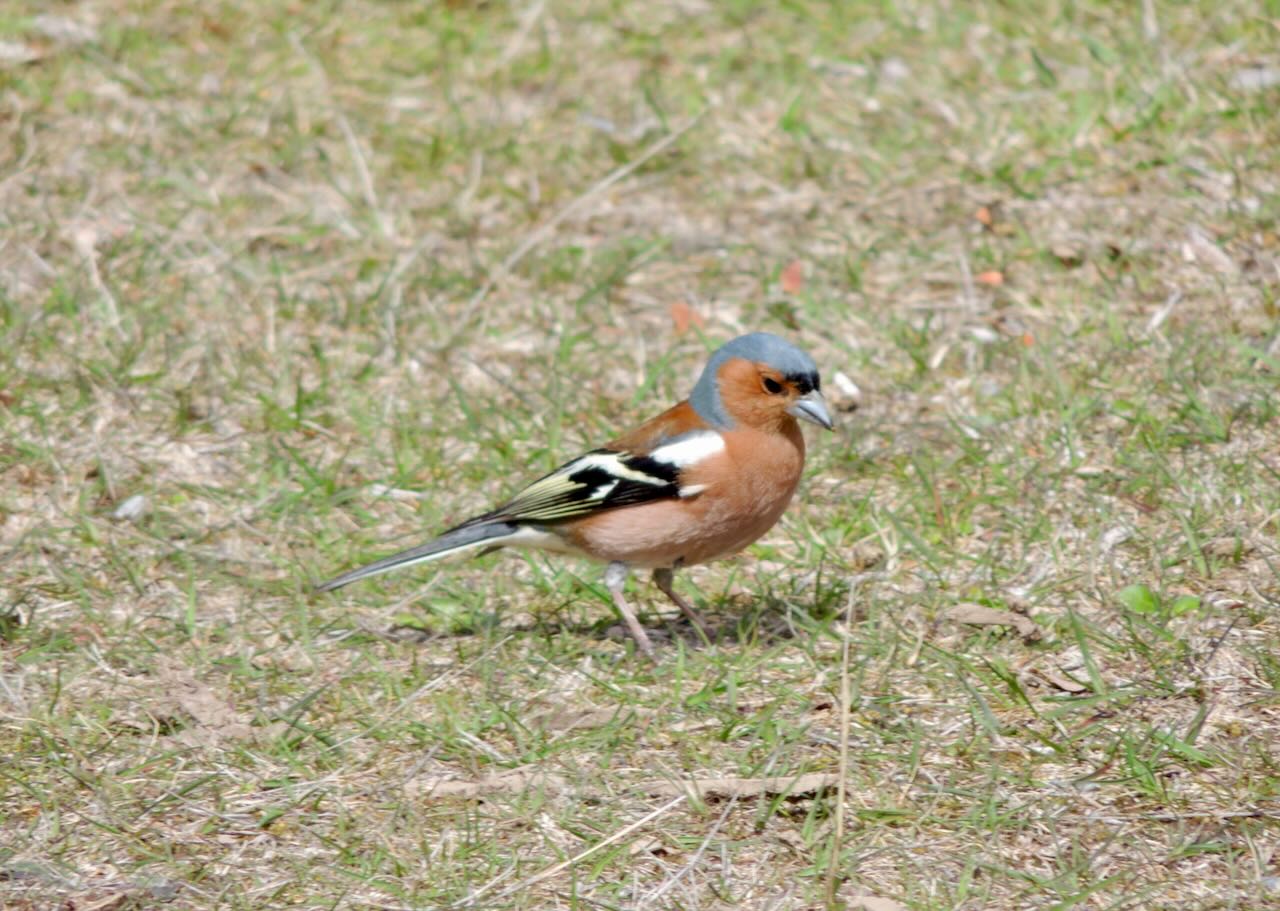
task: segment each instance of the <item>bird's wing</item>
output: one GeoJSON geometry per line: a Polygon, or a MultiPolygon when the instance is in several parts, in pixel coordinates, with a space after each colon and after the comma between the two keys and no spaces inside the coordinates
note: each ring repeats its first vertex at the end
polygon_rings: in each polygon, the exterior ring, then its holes
{"type": "Polygon", "coordinates": [[[681,483],[685,469],[724,450],[724,440],[718,432],[711,430],[694,430],[669,439],[652,449],[640,452],[599,449],[585,454],[532,483],[508,502],[490,512],[464,523],[463,527],[498,520],[517,523],[554,524],[607,510],[655,500],[696,496],[702,488],[681,483]]]}

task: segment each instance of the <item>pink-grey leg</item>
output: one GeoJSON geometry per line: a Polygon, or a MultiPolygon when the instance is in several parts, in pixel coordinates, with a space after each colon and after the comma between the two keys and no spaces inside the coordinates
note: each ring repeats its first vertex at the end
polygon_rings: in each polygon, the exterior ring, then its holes
{"type": "Polygon", "coordinates": [[[626,600],[623,593],[628,571],[627,566],[620,562],[612,562],[607,566],[604,576],[605,584],[611,595],[615,607],[627,626],[640,651],[651,660],[656,660],[654,650],[649,637],[626,600]]]}
{"type": "Polygon", "coordinates": [[[653,570],[652,579],[656,586],[673,601],[706,641],[710,643],[710,631],[701,618],[690,604],[673,589],[674,571],[670,568],[661,568],[653,570]]]}

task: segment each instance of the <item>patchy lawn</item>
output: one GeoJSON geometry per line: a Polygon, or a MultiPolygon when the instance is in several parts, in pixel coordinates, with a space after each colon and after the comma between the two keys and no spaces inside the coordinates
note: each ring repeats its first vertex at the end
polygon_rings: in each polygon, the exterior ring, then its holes
{"type": "Polygon", "coordinates": [[[0,901],[5,908],[564,908],[1257,909],[1280,900],[1280,9],[1275,3],[1011,4],[660,2],[16,2],[0,11],[0,901]],[[509,554],[400,574],[320,597],[311,583],[455,522],[685,394],[711,346],[754,328],[784,333],[814,354],[841,415],[836,434],[814,435],[804,490],[782,524],[739,559],[681,574],[717,632],[706,646],[648,586],[636,590],[661,651],[656,668],[634,655],[593,566],[509,554]]]}

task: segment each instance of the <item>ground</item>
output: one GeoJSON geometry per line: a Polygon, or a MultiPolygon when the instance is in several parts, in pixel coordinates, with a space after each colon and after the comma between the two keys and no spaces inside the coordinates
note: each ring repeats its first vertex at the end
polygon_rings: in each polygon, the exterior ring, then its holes
{"type": "Polygon", "coordinates": [[[0,906],[15,909],[497,908],[1254,909],[1280,902],[1280,228],[1280,6],[1273,2],[991,3],[518,0],[503,2],[15,2],[0,8],[0,906]],[[423,538],[682,397],[716,343],[757,328],[785,334],[814,355],[839,415],[835,433],[812,432],[805,483],[784,521],[740,558],[683,573],[677,582],[714,625],[706,643],[641,579],[632,592],[660,646],[656,667],[637,655],[612,613],[596,567],[564,559],[497,555],[316,595],[313,582],[423,538]]]}

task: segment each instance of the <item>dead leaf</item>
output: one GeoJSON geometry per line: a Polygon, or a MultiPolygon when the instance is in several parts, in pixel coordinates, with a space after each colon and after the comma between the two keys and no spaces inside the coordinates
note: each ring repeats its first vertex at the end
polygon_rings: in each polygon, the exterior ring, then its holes
{"type": "Polygon", "coordinates": [[[135,897],[128,892],[122,891],[96,897],[89,897],[79,898],[68,903],[77,911],[112,911],[132,904],[135,897]]]}
{"type": "Polygon", "coordinates": [[[629,855],[633,857],[643,854],[664,855],[669,853],[666,846],[662,840],[653,836],[643,837],[638,839],[629,846],[628,851],[629,855]]]}
{"type": "Polygon", "coordinates": [[[979,207],[974,214],[975,219],[986,228],[990,229],[994,223],[994,219],[990,208],[984,205],[979,207]]]}
{"type": "Polygon", "coordinates": [[[1202,263],[1222,275],[1234,275],[1239,273],[1239,266],[1222,248],[1207,230],[1197,225],[1190,225],[1187,230],[1188,241],[1183,245],[1184,260],[1202,263]]]}
{"type": "Polygon", "coordinates": [[[780,276],[780,284],[783,291],[788,294],[798,294],[803,288],[805,283],[804,266],[800,260],[793,260],[782,269],[780,276]]]}
{"type": "Polygon", "coordinates": [[[833,788],[838,784],[839,776],[833,773],[812,773],[793,777],[739,778],[704,778],[679,781],[652,781],[639,784],[640,789],[653,796],[672,797],[684,794],[698,797],[737,798],[784,794],[791,797],[805,796],[826,788],[833,788]]]}
{"type": "Polygon", "coordinates": [[[864,542],[854,546],[847,554],[847,561],[851,567],[859,571],[865,571],[883,562],[886,556],[884,549],[879,544],[872,542],[864,542]]]}
{"type": "Polygon", "coordinates": [[[1008,611],[988,607],[972,603],[962,603],[954,606],[945,613],[948,620],[958,623],[981,626],[995,625],[1012,627],[1028,642],[1039,640],[1042,634],[1040,628],[1028,617],[1008,611]]]}
{"type": "Polygon", "coordinates": [[[1083,265],[1085,261],[1085,253],[1075,247],[1064,244],[1058,244],[1050,247],[1050,252],[1064,268],[1074,269],[1083,265]]]}
{"type": "Polygon", "coordinates": [[[851,897],[846,907],[852,911],[906,911],[906,906],[892,899],[863,894],[851,897]]]}
{"type": "Polygon", "coordinates": [[[529,717],[528,726],[551,732],[565,732],[578,729],[600,727],[613,721],[618,714],[618,708],[601,708],[577,710],[561,707],[537,713],[529,717]]]}
{"type": "Polygon", "coordinates": [[[568,784],[562,777],[541,771],[508,770],[484,776],[475,780],[434,777],[408,782],[405,789],[410,795],[427,798],[444,798],[481,799],[487,796],[502,794],[511,795],[523,793],[530,790],[541,790],[553,793],[560,793],[567,790],[568,784]]]}
{"type": "Polygon", "coordinates": [[[1045,669],[1035,668],[1030,672],[1057,689],[1072,694],[1080,694],[1088,691],[1089,687],[1076,681],[1053,669],[1045,669]]]}
{"type": "Polygon", "coordinates": [[[990,287],[998,287],[1003,285],[1005,280],[1003,273],[998,270],[989,270],[978,273],[973,279],[978,283],[990,287]]]}
{"type": "Polygon", "coordinates": [[[705,318],[684,301],[676,301],[670,305],[669,312],[676,334],[683,334],[688,331],[691,326],[695,326],[699,328],[705,328],[706,324],[705,318]]]}
{"type": "Polygon", "coordinates": [[[156,687],[163,695],[151,711],[160,716],[172,715],[179,712],[189,717],[192,723],[174,735],[174,739],[190,746],[216,747],[226,740],[238,740],[253,737],[254,729],[229,701],[207,684],[196,678],[192,672],[171,659],[165,659],[159,665],[155,680],[156,687]]]}
{"type": "Polygon", "coordinates": [[[1205,545],[1204,550],[1209,555],[1237,562],[1242,558],[1252,553],[1254,549],[1252,542],[1233,535],[1214,538],[1205,545]]]}

